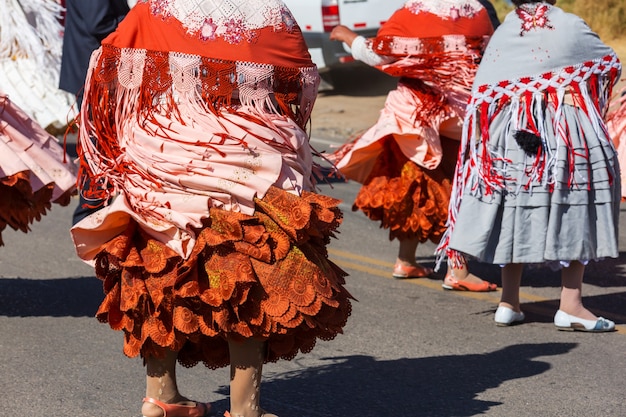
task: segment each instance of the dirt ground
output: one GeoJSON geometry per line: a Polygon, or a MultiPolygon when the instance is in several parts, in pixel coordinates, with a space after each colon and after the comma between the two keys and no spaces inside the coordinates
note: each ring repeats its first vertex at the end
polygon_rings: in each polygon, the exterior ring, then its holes
{"type": "Polygon", "coordinates": [[[375,69],[362,65],[334,71],[330,74],[324,74],[324,79],[331,81],[335,85],[333,90],[320,91],[313,112],[311,120],[311,131],[312,137],[331,140],[334,142],[343,143],[356,134],[365,130],[375,123],[383,106],[387,94],[391,89],[395,88],[396,80],[375,69]]]}

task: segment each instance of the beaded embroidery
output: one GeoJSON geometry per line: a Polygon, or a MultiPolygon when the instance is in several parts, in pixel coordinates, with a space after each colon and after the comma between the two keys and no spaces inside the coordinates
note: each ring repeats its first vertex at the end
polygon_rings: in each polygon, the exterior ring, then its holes
{"type": "Polygon", "coordinates": [[[463,17],[471,18],[482,10],[483,6],[477,0],[439,0],[435,2],[416,0],[410,0],[405,3],[405,8],[414,14],[425,13],[431,13],[443,18],[449,18],[453,20],[463,17]]]}
{"type": "Polygon", "coordinates": [[[516,8],[516,13],[522,22],[522,28],[521,26],[520,36],[524,36],[525,33],[537,28],[554,29],[546,15],[549,10],[549,6],[542,4],[537,5],[526,5],[516,8]]]}
{"type": "Polygon", "coordinates": [[[273,27],[275,31],[292,31],[296,26],[296,22],[291,13],[281,0],[142,0],[143,3],[150,3],[151,13],[165,19],[174,18],[181,22],[190,35],[199,37],[202,41],[211,41],[221,38],[230,44],[238,44],[245,41],[252,42],[256,39],[256,31],[266,27],[273,27]]]}

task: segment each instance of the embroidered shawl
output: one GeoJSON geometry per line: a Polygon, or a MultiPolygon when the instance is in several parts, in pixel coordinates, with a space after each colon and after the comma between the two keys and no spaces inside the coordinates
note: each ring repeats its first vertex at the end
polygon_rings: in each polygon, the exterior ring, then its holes
{"type": "Polygon", "coordinates": [[[383,64],[379,68],[390,75],[418,79],[429,85],[434,86],[444,95],[451,91],[465,90],[468,95],[480,57],[493,30],[486,9],[476,0],[445,0],[431,1],[409,0],[382,26],[375,38],[371,40],[373,51],[380,55],[395,57],[395,61],[389,64],[383,64]]]}

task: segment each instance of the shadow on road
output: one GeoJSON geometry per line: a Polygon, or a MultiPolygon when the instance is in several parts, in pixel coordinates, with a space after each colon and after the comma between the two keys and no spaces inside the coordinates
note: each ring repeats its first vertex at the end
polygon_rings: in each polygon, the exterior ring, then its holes
{"type": "Polygon", "coordinates": [[[94,277],[83,277],[79,278],[48,279],[44,280],[13,278],[0,278],[0,316],[17,317],[46,316],[57,317],[94,317],[100,303],[104,297],[101,281],[94,277]]]}
{"type": "MultiPolygon", "coordinates": [[[[623,307],[626,303],[626,292],[620,292],[602,295],[585,296],[583,292],[583,300],[585,307],[594,313],[612,320],[617,324],[626,324],[626,318],[623,307]]],[[[524,323],[538,322],[539,323],[552,323],[554,315],[559,307],[559,300],[555,299],[541,302],[522,303],[521,308],[524,312],[526,316],[524,323]]],[[[555,289],[555,294],[557,297],[559,293],[555,289]]]]}
{"type": "MultiPolygon", "coordinates": [[[[267,380],[263,383],[262,403],[271,412],[280,415],[307,417],[330,416],[357,416],[361,417],[402,416],[420,417],[473,416],[488,412],[490,408],[501,403],[479,400],[477,395],[511,380],[526,378],[549,371],[552,365],[534,358],[566,354],[578,345],[574,343],[541,343],[510,346],[487,354],[459,355],[379,361],[370,356],[356,356],[328,358],[328,365],[295,371],[267,380]],[[283,399],[291,398],[298,402],[292,407],[274,399],[283,399]],[[340,404],[333,409],[328,409],[327,398],[334,404],[340,404]]],[[[227,406],[225,401],[214,404],[218,410],[227,406]]],[[[221,387],[218,393],[228,395],[228,387],[221,387]]]]}

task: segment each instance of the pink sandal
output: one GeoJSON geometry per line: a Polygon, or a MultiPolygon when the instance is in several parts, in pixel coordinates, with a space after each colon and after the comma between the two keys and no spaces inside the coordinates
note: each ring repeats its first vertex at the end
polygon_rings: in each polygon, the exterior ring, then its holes
{"type": "Polygon", "coordinates": [[[398,263],[394,267],[392,276],[398,279],[417,278],[428,277],[434,273],[433,269],[420,265],[415,266],[411,265],[403,265],[398,263]]]}
{"type": "Polygon", "coordinates": [[[206,417],[210,415],[211,411],[211,404],[207,403],[195,402],[195,406],[179,404],[169,404],[150,397],[145,397],[142,402],[148,402],[155,405],[163,410],[164,413],[163,417],[206,417]]]}
{"type": "Polygon", "coordinates": [[[497,290],[497,285],[484,280],[480,283],[475,283],[457,280],[450,275],[446,275],[442,287],[447,290],[465,291],[476,292],[488,292],[497,290]]]}

